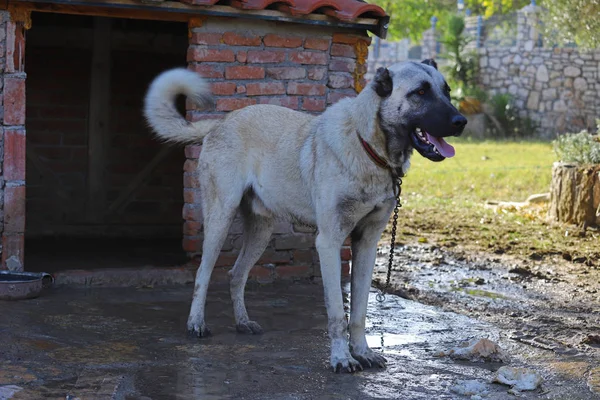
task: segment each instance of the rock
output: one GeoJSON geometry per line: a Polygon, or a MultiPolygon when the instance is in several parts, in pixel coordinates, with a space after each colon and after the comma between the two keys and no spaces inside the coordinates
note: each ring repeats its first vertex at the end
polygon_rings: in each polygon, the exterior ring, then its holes
{"type": "Polygon", "coordinates": [[[504,362],[508,361],[508,356],[497,344],[490,340],[485,338],[483,339],[474,339],[460,343],[458,347],[451,349],[446,352],[439,352],[437,356],[448,356],[454,359],[477,361],[504,362]]]}
{"type": "Polygon", "coordinates": [[[576,78],[573,83],[573,87],[577,90],[582,91],[586,90],[588,86],[587,82],[584,78],[578,77],[580,78],[576,78]]]}
{"type": "Polygon", "coordinates": [[[553,108],[553,110],[557,112],[565,112],[567,111],[567,107],[566,103],[562,100],[558,100],[554,103],[553,108]]]}
{"type": "Polygon", "coordinates": [[[580,75],[581,73],[581,69],[573,66],[566,66],[563,72],[565,76],[570,77],[576,77],[580,75]]]}
{"type": "Polygon", "coordinates": [[[489,64],[492,68],[497,69],[500,67],[501,60],[499,58],[495,57],[489,59],[489,64]]]}
{"type": "Polygon", "coordinates": [[[527,108],[532,110],[536,110],[538,107],[539,103],[540,93],[536,91],[532,91],[529,95],[529,97],[527,101],[527,108]]]}
{"type": "Polygon", "coordinates": [[[8,399],[12,398],[15,394],[22,390],[23,390],[23,388],[15,385],[8,385],[4,386],[0,386],[0,399],[8,399]]]}
{"type": "Polygon", "coordinates": [[[541,376],[538,372],[524,368],[519,368],[504,366],[498,369],[494,378],[493,382],[496,382],[510,386],[514,389],[520,391],[529,391],[534,390],[540,386],[543,380],[541,376]]]}
{"type": "Polygon", "coordinates": [[[450,391],[459,395],[466,396],[479,396],[487,394],[489,392],[486,384],[477,380],[466,380],[458,382],[450,388],[450,391]]]}

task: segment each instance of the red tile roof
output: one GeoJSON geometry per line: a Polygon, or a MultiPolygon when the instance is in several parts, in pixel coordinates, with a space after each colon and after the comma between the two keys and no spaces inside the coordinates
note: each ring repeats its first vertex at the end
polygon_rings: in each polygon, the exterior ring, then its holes
{"type": "MultiPolygon", "coordinates": [[[[375,19],[382,25],[386,25],[389,19],[385,11],[380,7],[376,5],[367,3],[361,0],[180,0],[181,2],[193,5],[206,6],[228,6],[242,10],[274,10],[289,14],[295,17],[299,17],[317,14],[326,15],[334,18],[342,22],[352,22],[358,19],[365,18],[375,19]]],[[[383,36],[387,27],[383,27],[383,36]]]]}

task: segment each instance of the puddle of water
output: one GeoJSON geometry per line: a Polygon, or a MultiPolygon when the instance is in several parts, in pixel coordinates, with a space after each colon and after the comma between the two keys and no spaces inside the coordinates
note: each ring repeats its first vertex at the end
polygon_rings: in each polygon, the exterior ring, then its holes
{"type": "Polygon", "coordinates": [[[379,348],[377,349],[392,347],[423,342],[426,340],[418,335],[406,334],[392,334],[380,332],[381,333],[370,334],[366,336],[367,342],[370,348],[379,348]]]}

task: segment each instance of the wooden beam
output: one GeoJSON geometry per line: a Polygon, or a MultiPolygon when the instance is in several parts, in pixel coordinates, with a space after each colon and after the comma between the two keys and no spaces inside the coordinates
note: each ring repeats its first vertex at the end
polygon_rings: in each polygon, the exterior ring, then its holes
{"type": "Polygon", "coordinates": [[[105,174],[107,146],[109,134],[110,100],[111,37],[112,19],[98,17],[94,18],[93,49],[91,71],[91,79],[88,127],[88,194],[86,212],[89,222],[99,222],[103,216],[106,203],[106,179],[105,174]]]}
{"type": "Polygon", "coordinates": [[[173,151],[174,147],[168,146],[163,146],[153,159],[135,176],[125,189],[121,192],[119,196],[109,207],[107,211],[107,215],[117,212],[127,204],[132,196],[139,187],[149,178],[151,174],[161,161],[163,160],[173,151]]]}

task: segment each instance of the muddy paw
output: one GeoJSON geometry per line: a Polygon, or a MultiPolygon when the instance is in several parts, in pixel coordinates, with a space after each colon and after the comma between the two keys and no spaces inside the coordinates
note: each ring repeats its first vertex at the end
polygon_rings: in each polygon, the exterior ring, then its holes
{"type": "Polygon", "coordinates": [[[237,332],[247,334],[262,334],[263,332],[261,326],[257,323],[253,321],[248,321],[236,324],[236,328],[237,332]]]}
{"type": "Polygon", "coordinates": [[[359,361],[362,366],[368,368],[374,367],[385,368],[387,361],[384,357],[376,353],[371,350],[360,354],[358,354],[353,352],[352,355],[355,359],[359,361]]]}
{"type": "Polygon", "coordinates": [[[355,359],[349,356],[344,358],[334,359],[332,357],[331,364],[334,372],[338,373],[341,372],[346,372],[351,373],[364,370],[363,369],[362,365],[355,359]]]}
{"type": "Polygon", "coordinates": [[[199,338],[211,336],[211,332],[209,328],[207,327],[205,323],[201,323],[203,324],[194,324],[192,325],[188,324],[188,335],[192,337],[197,337],[199,338]]]}

